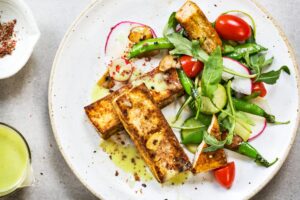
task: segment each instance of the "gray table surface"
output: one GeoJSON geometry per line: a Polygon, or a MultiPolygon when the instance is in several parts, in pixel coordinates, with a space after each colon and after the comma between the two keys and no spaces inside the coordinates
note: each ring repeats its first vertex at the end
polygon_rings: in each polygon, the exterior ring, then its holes
{"type": "MultiPolygon", "coordinates": [[[[58,150],[52,131],[49,120],[47,99],[48,95],[48,84],[49,76],[52,64],[56,51],[65,32],[72,22],[86,6],[90,0],[27,0],[28,5],[31,7],[41,31],[41,37],[28,63],[18,74],[11,78],[4,80],[0,80],[0,121],[8,123],[20,130],[25,136],[29,142],[32,151],[34,174],[36,181],[34,186],[17,192],[11,196],[4,198],[4,200],[43,200],[62,199],[67,200],[80,199],[91,200],[96,199],[78,180],[69,168],[58,150]]],[[[287,160],[279,172],[264,189],[256,195],[253,199],[300,199],[300,136],[298,135],[291,150],[287,160]]],[[[296,57],[300,56],[300,30],[298,22],[298,13],[300,6],[300,0],[261,0],[261,2],[279,23],[282,27],[295,49],[296,57]]]]}

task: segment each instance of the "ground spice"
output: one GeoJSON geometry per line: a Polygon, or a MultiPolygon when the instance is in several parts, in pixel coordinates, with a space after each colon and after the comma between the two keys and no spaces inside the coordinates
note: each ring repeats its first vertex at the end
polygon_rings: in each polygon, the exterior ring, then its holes
{"type": "Polygon", "coordinates": [[[15,49],[16,43],[14,31],[14,28],[17,22],[15,19],[14,20],[6,22],[7,23],[0,23],[0,58],[2,58],[7,55],[10,55],[15,49]]]}

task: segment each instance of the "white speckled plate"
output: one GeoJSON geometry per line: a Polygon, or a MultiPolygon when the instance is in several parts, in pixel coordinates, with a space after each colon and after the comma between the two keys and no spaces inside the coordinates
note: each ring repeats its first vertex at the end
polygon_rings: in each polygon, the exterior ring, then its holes
{"type": "Polygon", "coordinates": [[[25,65],[32,53],[34,47],[38,40],[40,36],[40,32],[38,28],[34,18],[29,8],[23,0],[0,0],[0,17],[1,15],[0,22],[6,22],[15,19],[17,20],[16,27],[15,25],[16,41],[17,41],[15,50],[13,51],[11,55],[8,55],[0,59],[0,79],[7,78],[17,73],[25,65]]]}
{"type": "MultiPolygon", "coordinates": [[[[99,148],[100,139],[85,115],[83,107],[91,102],[91,90],[105,69],[103,62],[104,54],[103,50],[106,36],[111,26],[122,20],[129,20],[141,22],[152,26],[160,36],[162,29],[171,12],[176,10],[185,2],[168,0],[164,1],[154,0],[137,1],[133,0],[105,0],[92,2],[73,24],[65,36],[57,53],[53,66],[49,88],[49,109],[53,130],[59,147],[65,159],[74,173],[88,189],[98,197],[104,199],[197,199],[201,198],[216,199],[247,199],[251,197],[266,185],[277,172],[286,158],[295,137],[299,118],[298,111],[299,105],[298,72],[293,53],[284,35],[274,23],[269,15],[253,2],[240,0],[213,0],[209,1],[203,0],[196,0],[212,22],[221,13],[228,10],[236,9],[245,11],[251,14],[257,22],[257,38],[258,42],[269,48],[269,53],[275,56],[275,61],[271,68],[277,69],[282,65],[288,65],[291,71],[291,76],[283,74],[275,86],[267,86],[268,92],[267,98],[272,112],[281,120],[291,120],[290,125],[278,126],[268,126],[264,134],[251,143],[267,158],[271,160],[277,156],[280,160],[273,166],[269,168],[260,167],[248,159],[234,153],[228,152],[229,160],[234,160],[236,164],[236,177],[233,187],[229,190],[224,189],[213,180],[211,174],[198,175],[190,179],[183,185],[161,185],[154,181],[147,182],[146,189],[141,186],[142,182],[129,183],[126,179],[132,180],[132,175],[126,173],[119,169],[111,162],[106,153],[99,148]],[[119,177],[114,176],[116,169],[120,172],[119,177]],[[136,192],[142,189],[142,192],[136,192]]],[[[174,115],[176,105],[171,105],[163,111],[167,118],[174,115]]]]}

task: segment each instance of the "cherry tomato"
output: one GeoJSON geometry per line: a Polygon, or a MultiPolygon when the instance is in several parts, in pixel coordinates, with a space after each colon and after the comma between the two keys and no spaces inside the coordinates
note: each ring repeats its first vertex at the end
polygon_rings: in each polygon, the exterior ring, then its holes
{"type": "Polygon", "coordinates": [[[235,164],[234,162],[230,162],[225,166],[218,169],[214,170],[214,175],[216,179],[219,183],[221,185],[228,189],[231,187],[235,177],[235,164]]]}
{"type": "Polygon", "coordinates": [[[238,17],[233,15],[226,14],[218,17],[216,21],[215,27],[217,32],[223,39],[227,40],[240,41],[244,41],[248,39],[251,35],[251,28],[247,22],[242,19],[238,17]]]}
{"type": "Polygon", "coordinates": [[[203,69],[204,65],[202,62],[196,60],[190,56],[183,56],[180,58],[180,62],[182,67],[184,71],[188,77],[193,78],[197,76],[203,69]]]}
{"type": "Polygon", "coordinates": [[[260,95],[258,96],[262,97],[266,96],[267,92],[267,91],[263,83],[261,82],[253,82],[252,85],[252,92],[260,92],[260,95]]]}

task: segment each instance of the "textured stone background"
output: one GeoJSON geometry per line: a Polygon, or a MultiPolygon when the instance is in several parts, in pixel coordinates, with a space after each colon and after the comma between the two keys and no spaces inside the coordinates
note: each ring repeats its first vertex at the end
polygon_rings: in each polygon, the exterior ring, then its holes
{"type": "MultiPolygon", "coordinates": [[[[91,200],[96,199],[77,179],[66,164],[57,147],[53,136],[48,115],[48,106],[47,101],[49,76],[55,53],[62,38],[68,27],[89,2],[89,0],[27,0],[28,5],[30,6],[35,16],[41,32],[41,37],[37,46],[31,58],[27,64],[18,74],[11,78],[4,80],[0,80],[0,121],[8,123],[20,130],[28,140],[30,144],[33,156],[33,163],[34,173],[36,180],[35,186],[30,188],[19,191],[11,196],[3,199],[6,200],[45,200],[60,199],[69,200],[78,199],[91,200]]],[[[287,160],[279,172],[266,187],[253,198],[264,200],[268,199],[277,200],[299,199],[300,193],[300,137],[298,136],[287,160]]],[[[279,23],[287,35],[295,50],[297,58],[300,56],[300,29],[298,25],[298,13],[300,6],[300,0],[259,0],[279,23]]]]}

